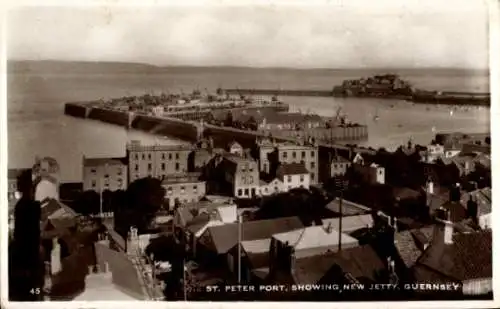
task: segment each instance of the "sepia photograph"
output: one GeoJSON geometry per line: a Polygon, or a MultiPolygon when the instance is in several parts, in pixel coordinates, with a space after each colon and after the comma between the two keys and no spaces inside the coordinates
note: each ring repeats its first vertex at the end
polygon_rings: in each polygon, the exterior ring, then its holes
{"type": "Polygon", "coordinates": [[[216,3],[144,5],[36,6],[11,7],[5,12],[6,114],[7,141],[1,148],[6,160],[7,191],[2,191],[4,209],[2,241],[8,272],[8,295],[2,295],[2,302],[113,301],[199,302],[203,301],[326,302],[381,301],[493,301],[492,184],[491,134],[490,41],[492,1],[399,0],[353,1],[242,4],[216,3]]]}

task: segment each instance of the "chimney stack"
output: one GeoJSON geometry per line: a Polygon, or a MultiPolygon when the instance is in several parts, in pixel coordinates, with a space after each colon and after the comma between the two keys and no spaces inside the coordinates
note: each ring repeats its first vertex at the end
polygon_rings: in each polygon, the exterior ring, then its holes
{"type": "Polygon", "coordinates": [[[53,238],[52,241],[53,241],[53,245],[51,253],[51,274],[53,275],[59,273],[61,270],[61,250],[60,245],[58,241],[58,238],[53,238]]]}
{"type": "Polygon", "coordinates": [[[445,224],[444,229],[444,242],[446,245],[450,245],[453,244],[453,224],[450,220],[450,212],[448,209],[446,212],[446,219],[444,223],[445,224]]]}
{"type": "Polygon", "coordinates": [[[434,184],[430,177],[429,177],[426,183],[426,192],[429,194],[434,194],[434,184]]]}
{"type": "Polygon", "coordinates": [[[469,199],[467,203],[467,213],[468,217],[473,219],[476,224],[478,220],[478,206],[477,202],[473,200],[472,195],[473,194],[469,194],[469,199]]]}

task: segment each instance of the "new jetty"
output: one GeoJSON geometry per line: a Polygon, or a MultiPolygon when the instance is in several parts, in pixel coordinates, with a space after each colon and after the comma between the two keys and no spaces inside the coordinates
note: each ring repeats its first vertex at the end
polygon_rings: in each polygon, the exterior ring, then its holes
{"type": "Polygon", "coordinates": [[[409,82],[402,79],[397,74],[388,74],[384,75],[376,75],[371,77],[348,80],[344,80],[341,85],[336,85],[330,90],[299,90],[267,89],[225,89],[226,92],[232,94],[249,94],[262,95],[305,96],[337,97],[350,98],[372,98],[395,99],[404,100],[416,103],[425,104],[467,105],[485,106],[489,106],[491,98],[490,93],[469,92],[433,91],[414,88],[409,82]]]}

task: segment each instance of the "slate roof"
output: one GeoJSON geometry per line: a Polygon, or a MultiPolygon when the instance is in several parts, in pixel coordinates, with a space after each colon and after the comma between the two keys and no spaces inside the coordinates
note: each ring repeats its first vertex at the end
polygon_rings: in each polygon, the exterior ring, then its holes
{"type": "Polygon", "coordinates": [[[417,229],[402,231],[394,234],[394,244],[399,255],[405,264],[408,268],[412,267],[417,261],[424,251],[424,246],[430,244],[432,238],[434,229],[433,225],[419,229],[417,229]]]}
{"type": "Polygon", "coordinates": [[[303,163],[282,163],[278,168],[278,173],[280,173],[283,175],[291,175],[308,174],[309,172],[303,163]]]}
{"type": "Polygon", "coordinates": [[[492,191],[491,193],[491,188],[484,188],[469,192],[464,192],[461,197],[461,203],[466,209],[470,196],[472,196],[472,200],[477,202],[478,206],[478,215],[489,214],[492,210],[491,197],[492,191]]]}
{"type": "Polygon", "coordinates": [[[433,243],[424,253],[417,263],[422,266],[424,266],[445,278],[461,281],[486,278],[492,278],[492,235],[491,231],[479,231],[471,233],[459,233],[453,235],[453,244],[447,245],[443,243],[433,243]]]}
{"type": "Polygon", "coordinates": [[[343,251],[322,255],[313,256],[296,260],[294,276],[296,284],[313,284],[319,281],[331,270],[334,265],[338,265],[344,273],[348,273],[357,279],[362,283],[375,282],[379,282],[378,273],[386,269],[384,263],[370,246],[366,245],[356,247],[343,249],[343,251]]]}
{"type": "Polygon", "coordinates": [[[442,208],[449,210],[450,214],[450,221],[453,222],[458,222],[463,220],[467,218],[467,214],[466,210],[460,202],[458,202],[448,201],[441,205],[442,208]]]}
{"type": "MultiPolygon", "coordinates": [[[[241,228],[242,233],[241,236],[242,241],[254,240],[271,238],[271,236],[275,234],[301,228],[304,225],[298,217],[287,217],[283,218],[262,220],[243,222],[241,228]]],[[[227,252],[238,243],[238,223],[234,223],[232,224],[225,224],[225,225],[209,227],[206,232],[208,237],[212,240],[213,248],[210,248],[219,254],[224,254],[227,252]]]]}
{"type": "MultiPolygon", "coordinates": [[[[345,200],[347,199],[342,199],[342,214],[345,216],[350,216],[362,214],[366,214],[371,212],[371,209],[367,207],[360,204],[355,203],[351,201],[345,200]]],[[[325,207],[331,211],[340,214],[340,200],[339,198],[335,198],[335,199],[328,203],[325,207]]]]}

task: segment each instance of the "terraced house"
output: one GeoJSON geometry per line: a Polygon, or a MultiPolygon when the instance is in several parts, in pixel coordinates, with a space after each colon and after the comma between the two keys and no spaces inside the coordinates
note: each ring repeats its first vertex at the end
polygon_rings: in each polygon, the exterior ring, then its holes
{"type": "Polygon", "coordinates": [[[127,145],[127,156],[129,164],[129,181],[131,182],[137,179],[144,178],[150,176],[160,179],[172,174],[180,174],[188,172],[188,158],[194,147],[190,145],[143,145],[138,141],[133,141],[127,145]]]}

